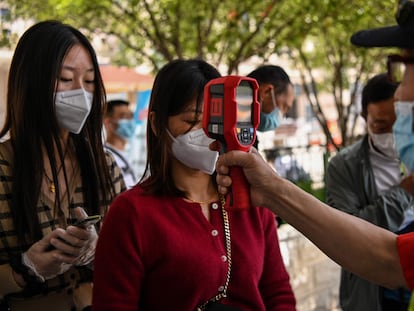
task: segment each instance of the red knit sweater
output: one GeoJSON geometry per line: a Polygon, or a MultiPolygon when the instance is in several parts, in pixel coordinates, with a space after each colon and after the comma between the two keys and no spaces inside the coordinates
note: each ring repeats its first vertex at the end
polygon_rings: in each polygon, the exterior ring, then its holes
{"type": "MultiPolygon", "coordinates": [[[[225,285],[227,266],[222,216],[219,204],[210,204],[211,218],[210,222],[203,216],[199,204],[185,202],[182,198],[174,197],[162,198],[142,195],[142,189],[138,186],[118,196],[112,205],[101,230],[96,251],[94,269],[93,310],[98,311],[104,310],[191,311],[218,293],[219,287],[225,285]]],[[[238,307],[245,311],[276,310],[280,311],[295,310],[295,300],[281,256],[278,241],[274,215],[265,208],[252,208],[246,212],[229,212],[232,248],[232,267],[227,299],[221,302],[238,307]]]]}

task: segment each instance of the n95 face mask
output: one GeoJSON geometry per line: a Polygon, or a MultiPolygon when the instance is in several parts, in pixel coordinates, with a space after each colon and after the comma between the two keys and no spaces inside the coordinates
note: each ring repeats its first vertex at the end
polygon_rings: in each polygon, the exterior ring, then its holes
{"type": "Polygon", "coordinates": [[[215,166],[218,156],[218,152],[210,150],[209,146],[214,140],[207,136],[202,128],[194,130],[182,135],[178,135],[177,137],[173,137],[171,133],[167,130],[167,132],[173,141],[172,146],[172,151],[175,158],[190,168],[197,169],[211,175],[215,171],[215,166]]]}
{"type": "Polygon", "coordinates": [[[74,90],[57,92],[55,94],[55,103],[56,117],[60,126],[75,134],[79,134],[82,129],[85,122],[91,110],[92,104],[93,94],[82,89],[78,89],[74,90]]]}

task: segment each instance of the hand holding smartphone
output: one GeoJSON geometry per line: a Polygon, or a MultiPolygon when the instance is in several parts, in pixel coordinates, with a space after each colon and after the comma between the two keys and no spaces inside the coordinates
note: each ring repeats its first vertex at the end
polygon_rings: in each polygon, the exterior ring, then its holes
{"type": "MultiPolygon", "coordinates": [[[[71,224],[74,226],[86,229],[86,228],[99,222],[102,218],[100,215],[92,215],[92,216],[85,217],[87,218],[77,220],[74,224],[71,224]]],[[[49,245],[46,249],[46,251],[50,251],[56,248],[52,245],[49,245]]],[[[58,239],[59,239],[64,242],[67,243],[66,241],[58,237],[58,239]]]]}

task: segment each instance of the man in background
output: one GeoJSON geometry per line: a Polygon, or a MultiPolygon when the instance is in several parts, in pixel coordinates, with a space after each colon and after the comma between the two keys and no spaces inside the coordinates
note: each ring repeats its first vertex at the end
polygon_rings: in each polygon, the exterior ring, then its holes
{"type": "MultiPolygon", "coordinates": [[[[327,203],[333,207],[366,220],[396,233],[404,217],[404,211],[412,208],[413,198],[410,192],[411,184],[408,171],[400,161],[395,147],[392,130],[393,125],[396,119],[393,96],[398,85],[390,81],[386,74],[379,74],[370,79],[365,86],[362,93],[362,116],[366,121],[367,133],[363,138],[354,144],[343,149],[331,159],[328,165],[326,179],[327,203]]],[[[343,311],[374,311],[378,310],[387,311],[407,310],[410,292],[402,290],[388,290],[358,277],[352,273],[342,269],[340,287],[340,303],[343,311]]]]}
{"type": "MultiPolygon", "coordinates": [[[[294,92],[293,85],[288,75],[281,67],[273,65],[264,65],[259,67],[247,75],[248,77],[256,79],[259,85],[258,94],[258,99],[261,107],[260,118],[260,122],[257,131],[264,132],[275,130],[280,124],[283,118],[293,105],[294,97],[294,92]]],[[[258,148],[258,142],[256,138],[255,147],[258,148]]]]}
{"type": "Polygon", "coordinates": [[[137,181],[134,173],[129,163],[125,150],[128,140],[132,138],[134,134],[136,126],[132,111],[129,108],[129,102],[124,100],[112,100],[107,102],[107,109],[103,119],[103,123],[105,127],[106,137],[106,141],[104,145],[104,148],[111,153],[114,157],[118,166],[121,168],[125,183],[127,188],[131,188],[137,181]]]}

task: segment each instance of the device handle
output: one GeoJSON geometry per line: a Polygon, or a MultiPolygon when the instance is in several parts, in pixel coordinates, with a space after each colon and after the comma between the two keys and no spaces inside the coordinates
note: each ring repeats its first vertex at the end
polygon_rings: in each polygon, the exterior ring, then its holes
{"type": "Polygon", "coordinates": [[[230,192],[227,194],[225,206],[226,209],[231,209],[244,210],[249,208],[251,203],[250,202],[250,190],[249,185],[241,167],[237,166],[232,166],[229,173],[232,180],[232,186],[230,192]]]}

